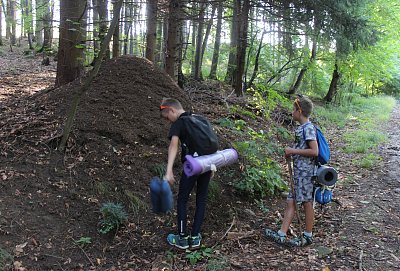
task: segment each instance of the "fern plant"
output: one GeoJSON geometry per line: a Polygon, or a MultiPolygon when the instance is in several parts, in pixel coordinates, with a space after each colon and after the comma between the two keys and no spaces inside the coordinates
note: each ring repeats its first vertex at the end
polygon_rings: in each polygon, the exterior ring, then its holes
{"type": "Polygon", "coordinates": [[[109,202],[110,203],[104,203],[101,208],[100,211],[102,213],[103,217],[101,221],[100,222],[100,227],[99,232],[103,234],[105,234],[115,229],[117,230],[119,229],[121,225],[125,224],[128,220],[128,216],[122,204],[109,202]]]}

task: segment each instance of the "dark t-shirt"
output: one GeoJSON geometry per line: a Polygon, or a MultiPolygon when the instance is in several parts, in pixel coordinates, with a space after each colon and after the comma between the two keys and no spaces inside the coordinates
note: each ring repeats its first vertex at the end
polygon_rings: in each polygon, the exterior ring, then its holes
{"type": "Polygon", "coordinates": [[[181,144],[181,150],[182,148],[181,154],[181,158],[182,162],[184,162],[184,158],[187,153],[188,155],[188,150],[185,143],[187,139],[186,129],[185,128],[184,124],[184,120],[182,117],[191,115],[191,113],[189,112],[183,112],[179,117],[171,126],[168,135],[168,139],[169,137],[170,141],[173,136],[178,136],[180,140],[181,144]]]}

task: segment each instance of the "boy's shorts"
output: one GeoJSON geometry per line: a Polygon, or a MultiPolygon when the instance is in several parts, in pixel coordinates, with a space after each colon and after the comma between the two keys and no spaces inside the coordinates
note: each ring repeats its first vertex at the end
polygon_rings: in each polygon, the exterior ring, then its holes
{"type": "MultiPolygon", "coordinates": [[[[294,179],[294,188],[296,196],[296,202],[304,202],[313,201],[313,178],[315,178],[311,176],[307,176],[305,177],[298,177],[294,179]]],[[[293,200],[293,196],[290,190],[287,197],[288,201],[289,199],[293,200]]]]}

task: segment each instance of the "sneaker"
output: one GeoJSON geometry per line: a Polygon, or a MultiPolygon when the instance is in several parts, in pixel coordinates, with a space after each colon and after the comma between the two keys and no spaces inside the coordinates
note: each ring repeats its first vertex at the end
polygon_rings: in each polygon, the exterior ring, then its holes
{"type": "Polygon", "coordinates": [[[276,242],[277,243],[282,244],[286,243],[286,235],[279,235],[278,232],[272,230],[267,228],[266,230],[265,228],[265,233],[266,237],[276,242]]]}
{"type": "Polygon", "coordinates": [[[190,243],[191,248],[197,248],[201,246],[201,243],[202,237],[200,233],[199,234],[195,236],[191,236],[189,241],[190,243]]]}
{"type": "Polygon", "coordinates": [[[169,234],[167,237],[167,242],[172,246],[173,246],[177,247],[181,249],[185,249],[189,248],[189,236],[182,236],[178,234],[177,235],[173,234],[169,234]]]}
{"type": "Polygon", "coordinates": [[[306,236],[303,232],[302,238],[298,237],[293,239],[288,242],[291,246],[302,247],[307,246],[313,243],[313,239],[312,235],[311,237],[306,236]]]}

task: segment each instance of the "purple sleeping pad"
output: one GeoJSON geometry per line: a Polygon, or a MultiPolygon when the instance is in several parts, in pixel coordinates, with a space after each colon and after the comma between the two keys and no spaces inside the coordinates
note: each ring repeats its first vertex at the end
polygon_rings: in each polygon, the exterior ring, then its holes
{"type": "Polygon", "coordinates": [[[183,165],[185,175],[190,176],[198,175],[211,170],[225,166],[229,165],[237,161],[238,157],[238,152],[234,149],[224,149],[226,150],[218,151],[213,154],[194,157],[190,155],[185,156],[186,160],[183,165]]]}

